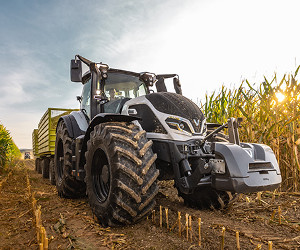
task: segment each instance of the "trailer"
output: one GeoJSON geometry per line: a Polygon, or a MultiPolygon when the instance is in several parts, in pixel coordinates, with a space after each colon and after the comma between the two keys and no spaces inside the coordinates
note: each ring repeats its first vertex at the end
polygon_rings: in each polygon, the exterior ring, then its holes
{"type": "Polygon", "coordinates": [[[32,143],[33,155],[34,155],[36,159],[35,164],[35,169],[38,173],[39,171],[39,166],[38,161],[36,157],[38,156],[38,129],[34,129],[32,133],[32,143]]]}
{"type": "Polygon", "coordinates": [[[78,111],[78,109],[72,109],[52,108],[48,108],[42,117],[38,125],[38,129],[34,129],[32,133],[32,139],[33,153],[36,159],[35,168],[37,172],[42,174],[43,178],[49,178],[52,184],[55,184],[54,165],[55,142],[56,138],[56,129],[57,123],[60,117],[69,114],[73,111],[78,111]]]}

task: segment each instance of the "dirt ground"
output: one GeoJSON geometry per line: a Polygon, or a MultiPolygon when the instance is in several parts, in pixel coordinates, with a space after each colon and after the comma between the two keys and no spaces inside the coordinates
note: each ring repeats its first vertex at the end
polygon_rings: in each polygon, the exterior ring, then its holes
{"type": "Polygon", "coordinates": [[[153,215],[134,225],[117,228],[102,228],[93,217],[86,198],[82,199],[64,199],[57,196],[56,188],[34,171],[34,160],[26,160],[18,163],[5,182],[5,176],[0,176],[0,183],[4,180],[0,189],[0,249],[38,249],[33,213],[28,196],[26,177],[28,173],[32,191],[42,208],[42,221],[48,235],[50,249],[189,249],[221,249],[222,230],[225,226],[224,249],[236,249],[236,231],[239,232],[240,245],[241,249],[268,249],[268,241],[272,241],[273,249],[300,249],[300,193],[279,193],[263,192],[259,201],[257,194],[247,195],[239,195],[227,210],[199,210],[185,206],[181,198],[178,198],[176,189],[173,188],[172,182],[160,182],[161,190],[157,198],[157,203],[153,222],[153,215]],[[192,231],[188,230],[193,239],[187,240],[185,226],[186,214],[192,215],[192,231]],[[201,218],[201,247],[198,246],[198,218],[201,218]],[[181,236],[179,236],[177,219],[179,210],[181,214],[181,236]],[[169,208],[168,219],[168,230],[166,223],[165,208],[169,208]],[[161,228],[159,213],[161,205],[163,214],[161,228]],[[278,205],[281,209],[281,217],[278,213],[278,205]]]}

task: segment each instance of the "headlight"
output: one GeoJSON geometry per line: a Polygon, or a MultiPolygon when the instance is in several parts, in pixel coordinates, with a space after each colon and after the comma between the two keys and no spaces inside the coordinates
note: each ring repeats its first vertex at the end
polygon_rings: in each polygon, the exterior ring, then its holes
{"type": "Polygon", "coordinates": [[[205,136],[207,131],[207,127],[206,120],[204,117],[204,119],[201,126],[200,134],[203,134],[205,136]]]}
{"type": "Polygon", "coordinates": [[[191,134],[193,133],[193,132],[189,124],[181,119],[176,117],[168,117],[165,121],[171,129],[174,129],[179,131],[184,132],[191,134]]]}

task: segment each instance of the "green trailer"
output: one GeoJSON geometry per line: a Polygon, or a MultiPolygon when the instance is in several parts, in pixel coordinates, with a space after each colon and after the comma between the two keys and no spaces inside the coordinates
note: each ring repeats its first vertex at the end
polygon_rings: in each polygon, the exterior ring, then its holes
{"type": "Polygon", "coordinates": [[[54,155],[55,151],[56,129],[57,123],[60,117],[69,114],[73,111],[77,111],[79,109],[70,109],[52,108],[48,108],[42,117],[38,125],[38,129],[34,129],[32,134],[32,138],[33,152],[36,159],[35,167],[37,172],[42,174],[43,178],[50,178],[51,183],[53,184],[55,183],[54,176],[54,155]]]}
{"type": "Polygon", "coordinates": [[[32,135],[32,144],[33,152],[34,156],[37,156],[38,154],[38,129],[34,129],[32,135]]]}

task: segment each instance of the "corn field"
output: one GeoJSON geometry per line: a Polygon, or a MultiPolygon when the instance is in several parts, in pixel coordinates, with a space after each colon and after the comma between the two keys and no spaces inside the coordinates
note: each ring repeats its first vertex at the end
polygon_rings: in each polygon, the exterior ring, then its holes
{"type": "Polygon", "coordinates": [[[20,158],[21,154],[19,150],[13,141],[8,130],[1,124],[0,125],[0,173],[1,173],[7,163],[9,163],[18,158],[20,158]]]}
{"type": "Polygon", "coordinates": [[[275,153],[281,170],[283,180],[281,188],[288,191],[300,191],[300,160],[299,156],[300,134],[300,108],[299,104],[300,98],[300,85],[297,76],[300,66],[299,66],[294,74],[286,74],[279,81],[276,74],[270,82],[265,77],[263,82],[256,86],[251,84],[246,80],[237,88],[233,89],[229,89],[223,86],[218,92],[213,92],[211,96],[206,95],[206,100],[205,104],[200,104],[207,118],[208,122],[224,123],[230,117],[243,117],[243,122],[240,129],[240,135],[241,141],[248,142],[264,143],[270,146],[275,153]]]}

